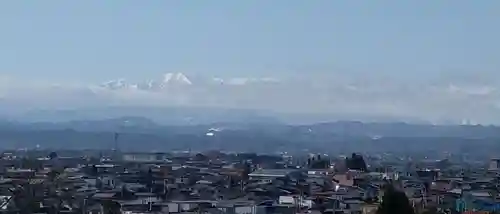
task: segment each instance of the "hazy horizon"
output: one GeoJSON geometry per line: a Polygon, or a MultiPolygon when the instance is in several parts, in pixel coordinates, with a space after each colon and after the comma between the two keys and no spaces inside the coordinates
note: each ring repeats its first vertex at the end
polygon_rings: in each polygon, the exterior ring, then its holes
{"type": "Polygon", "coordinates": [[[222,0],[206,2],[168,1],[69,1],[56,0],[47,2],[10,1],[0,3],[0,25],[4,28],[0,40],[0,94],[1,116],[21,107],[32,109],[79,108],[102,105],[185,106],[203,106],[227,108],[248,108],[282,112],[360,115],[375,115],[387,117],[415,118],[427,121],[464,120],[487,124],[500,124],[500,60],[500,43],[496,41],[500,33],[492,24],[500,21],[500,16],[494,9],[499,7],[500,3],[492,0],[478,1],[455,0],[433,1],[401,1],[389,0],[374,2],[334,1],[322,0],[307,2],[298,0],[256,1],[236,1],[222,0]],[[167,79],[164,73],[173,73],[167,79]]]}

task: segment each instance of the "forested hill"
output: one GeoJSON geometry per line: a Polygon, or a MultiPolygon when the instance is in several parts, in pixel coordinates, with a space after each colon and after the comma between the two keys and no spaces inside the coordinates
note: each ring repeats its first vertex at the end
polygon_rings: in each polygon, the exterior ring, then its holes
{"type": "Polygon", "coordinates": [[[401,151],[410,150],[414,151],[431,149],[463,151],[474,150],[490,150],[500,148],[500,128],[492,126],[445,126],[417,125],[401,123],[380,123],[338,122],[296,126],[277,124],[239,123],[225,123],[205,125],[181,126],[165,126],[157,124],[145,118],[129,118],[94,121],[78,121],[55,123],[20,123],[4,121],[0,125],[0,145],[4,148],[33,148],[37,145],[47,148],[109,149],[113,147],[115,133],[119,133],[119,145],[124,150],[142,150],[146,151],[176,149],[221,149],[237,151],[243,150],[258,151],[271,149],[276,150],[302,150],[306,149],[324,151],[334,150],[351,151],[401,151]]]}

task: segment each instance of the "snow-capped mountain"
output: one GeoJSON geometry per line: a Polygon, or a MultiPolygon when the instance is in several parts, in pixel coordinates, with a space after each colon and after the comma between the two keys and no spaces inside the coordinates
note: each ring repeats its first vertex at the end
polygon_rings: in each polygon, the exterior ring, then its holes
{"type": "Polygon", "coordinates": [[[274,84],[279,82],[279,80],[274,78],[221,78],[217,77],[209,78],[201,78],[196,81],[182,73],[165,73],[161,79],[136,82],[130,82],[124,79],[120,79],[108,81],[99,85],[102,88],[112,90],[133,89],[149,91],[159,91],[167,89],[170,87],[186,87],[206,85],[240,86],[246,85],[269,84],[274,84]]]}
{"type": "Polygon", "coordinates": [[[113,80],[105,82],[99,85],[101,86],[101,87],[109,89],[113,89],[113,90],[117,89],[128,88],[129,86],[125,79],[116,79],[118,80],[113,80]]]}
{"type": "Polygon", "coordinates": [[[192,83],[184,74],[180,73],[168,73],[163,76],[164,77],[162,83],[165,84],[181,84],[192,85],[192,83]]]}
{"type": "Polygon", "coordinates": [[[75,84],[58,84],[32,83],[25,80],[3,82],[0,86],[0,96],[3,107],[9,105],[12,110],[28,109],[33,107],[50,109],[59,108],[73,108],[107,106],[186,106],[258,109],[292,112],[306,112],[335,113],[341,115],[355,115],[369,113],[376,116],[406,117],[423,118],[437,124],[444,120],[466,119],[480,123],[498,123],[500,117],[500,99],[500,83],[464,82],[451,81],[447,82],[440,81],[435,83],[370,79],[347,79],[334,77],[330,78],[310,75],[283,77],[279,79],[254,77],[244,78],[220,78],[216,76],[188,76],[181,73],[169,73],[150,80],[131,80],[119,79],[98,84],[79,83],[75,84]]]}
{"type": "Polygon", "coordinates": [[[124,79],[113,80],[100,84],[100,87],[107,89],[114,90],[129,89],[148,90],[161,90],[167,88],[171,86],[188,86],[193,84],[191,80],[185,75],[181,73],[167,73],[163,75],[163,79],[159,80],[149,80],[136,83],[137,82],[130,82],[124,79]]]}

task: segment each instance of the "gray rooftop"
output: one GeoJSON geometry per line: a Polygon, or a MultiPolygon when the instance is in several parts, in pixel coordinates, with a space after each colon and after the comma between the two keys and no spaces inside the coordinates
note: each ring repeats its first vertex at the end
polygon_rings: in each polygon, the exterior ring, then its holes
{"type": "Polygon", "coordinates": [[[261,169],[255,171],[250,174],[249,175],[249,176],[268,177],[284,177],[289,175],[292,173],[297,172],[297,170],[291,169],[261,169]]]}

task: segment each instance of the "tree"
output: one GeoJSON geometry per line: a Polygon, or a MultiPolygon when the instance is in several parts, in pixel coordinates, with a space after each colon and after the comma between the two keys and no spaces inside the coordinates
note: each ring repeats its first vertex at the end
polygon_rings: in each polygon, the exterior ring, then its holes
{"type": "Polygon", "coordinates": [[[252,167],[246,160],[243,164],[243,167],[242,176],[241,176],[243,181],[248,181],[249,179],[249,174],[251,173],[252,167]]]}
{"type": "Polygon", "coordinates": [[[99,158],[92,156],[91,157],[87,157],[86,161],[87,165],[96,165],[101,163],[100,158],[99,158]]]}
{"type": "Polygon", "coordinates": [[[376,213],[379,214],[413,214],[415,213],[413,208],[410,204],[409,200],[404,192],[399,191],[395,189],[392,185],[387,185],[385,188],[384,195],[382,199],[382,203],[380,204],[378,209],[376,213]]]}
{"type": "Polygon", "coordinates": [[[11,191],[13,195],[13,201],[18,211],[17,213],[23,214],[34,213],[38,212],[40,210],[39,201],[32,193],[35,191],[32,186],[28,185],[22,186],[20,185],[15,188],[9,191],[11,191]]]}
{"type": "Polygon", "coordinates": [[[121,188],[120,194],[121,198],[121,199],[126,200],[136,199],[135,198],[135,194],[131,191],[124,185],[121,188]]]}
{"type": "Polygon", "coordinates": [[[154,182],[154,174],[152,170],[152,168],[151,169],[150,167],[146,173],[145,177],[146,185],[148,189],[152,189],[154,182]]]}
{"type": "Polygon", "coordinates": [[[96,181],[95,187],[100,190],[104,187],[103,183],[101,179],[102,178],[97,178],[95,179],[96,181]]]}
{"type": "Polygon", "coordinates": [[[58,170],[52,169],[47,173],[47,175],[48,179],[52,182],[56,180],[55,179],[57,178],[58,175],[59,177],[60,173],[58,170]]]}
{"type": "Polygon", "coordinates": [[[209,158],[206,156],[200,153],[198,153],[194,156],[194,160],[197,161],[208,161],[209,158]]]}
{"type": "Polygon", "coordinates": [[[321,155],[316,155],[318,156],[308,158],[307,161],[307,166],[312,169],[325,169],[329,168],[330,164],[330,160],[321,158],[321,155]]]}
{"type": "Polygon", "coordinates": [[[346,165],[348,169],[363,171],[367,171],[367,166],[362,155],[359,155],[355,153],[353,153],[351,157],[346,159],[346,165]]]}
{"type": "Polygon", "coordinates": [[[452,165],[450,161],[448,160],[450,159],[444,159],[442,160],[441,160],[436,164],[438,168],[442,170],[445,169],[449,168],[452,165]]]}
{"type": "Polygon", "coordinates": [[[93,166],[89,167],[88,174],[92,176],[97,176],[99,175],[99,171],[96,165],[91,165],[93,166]]]}
{"type": "Polygon", "coordinates": [[[43,168],[43,166],[42,162],[36,159],[26,158],[22,158],[20,162],[20,167],[25,169],[29,169],[38,170],[43,168]]]}
{"type": "Polygon", "coordinates": [[[327,169],[329,167],[330,163],[330,161],[328,160],[324,160],[318,159],[320,160],[317,160],[311,163],[311,164],[310,168],[315,169],[327,169]]]}
{"type": "Polygon", "coordinates": [[[428,208],[422,213],[425,214],[437,214],[438,212],[438,211],[437,207],[433,206],[428,208]]]}
{"type": "Polygon", "coordinates": [[[102,202],[101,206],[103,206],[104,213],[107,214],[116,214],[121,213],[120,211],[121,205],[117,202],[111,200],[107,200],[102,202]]]}
{"type": "Polygon", "coordinates": [[[55,152],[50,152],[49,156],[48,154],[49,159],[52,159],[50,160],[55,159],[58,157],[58,154],[55,152]]]}

